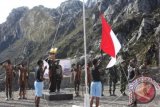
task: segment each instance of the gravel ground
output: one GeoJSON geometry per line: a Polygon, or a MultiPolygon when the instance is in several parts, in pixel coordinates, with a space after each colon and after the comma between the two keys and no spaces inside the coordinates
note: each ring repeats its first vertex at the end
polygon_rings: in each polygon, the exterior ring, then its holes
{"type": "MultiPolygon", "coordinates": [[[[13,93],[14,100],[5,101],[5,94],[4,92],[0,92],[0,107],[34,107],[34,90],[27,90],[27,100],[18,100],[18,91],[17,91],[13,93]]],[[[117,88],[116,92],[117,96],[109,96],[108,89],[107,85],[105,88],[104,95],[100,100],[100,107],[127,107],[128,100],[128,96],[121,96],[119,90],[119,88],[117,88]]],[[[41,99],[40,103],[40,107],[83,107],[83,102],[84,100],[83,93],[81,90],[80,95],[81,93],[80,97],[75,97],[75,95],[73,100],[57,101],[47,101],[43,99],[41,99]]],[[[160,96],[158,95],[156,97],[151,103],[138,105],[138,107],[160,107],[160,96]]],[[[69,88],[71,89],[65,89],[65,91],[74,92],[73,89],[69,88]]],[[[159,91],[157,91],[157,95],[158,93],[159,95],[159,91]]]]}

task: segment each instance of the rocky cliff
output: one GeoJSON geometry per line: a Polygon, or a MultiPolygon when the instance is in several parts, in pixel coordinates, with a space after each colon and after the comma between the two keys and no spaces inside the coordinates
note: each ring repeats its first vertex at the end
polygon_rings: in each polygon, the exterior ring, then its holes
{"type": "Polygon", "coordinates": [[[72,0],[61,3],[61,6],[56,9],[49,9],[42,6],[38,6],[33,8],[30,10],[29,9],[24,7],[18,8],[13,10],[8,17],[6,22],[1,24],[0,27],[0,53],[1,55],[0,60],[4,60],[8,57],[12,59],[16,58],[21,59],[28,57],[34,57],[36,60],[35,56],[38,57],[45,56],[47,52],[51,47],[53,43],[54,37],[56,41],[59,39],[63,40],[62,38],[68,34],[72,32],[72,30],[76,29],[76,24],[75,20],[77,20],[78,16],[82,10],[82,4],[83,3],[78,0],[72,0]],[[59,25],[59,29],[57,31],[57,29],[59,25]],[[61,18],[61,23],[60,21],[61,18]],[[55,37],[56,34],[56,39],[55,37]]]}
{"type": "MultiPolygon", "coordinates": [[[[13,10],[8,17],[5,23],[0,24],[0,61],[4,60],[7,58],[11,58],[13,62],[18,63],[25,59],[29,59],[31,63],[30,65],[34,65],[39,58],[46,57],[48,50],[53,46],[58,48],[57,58],[62,58],[73,57],[76,55],[81,56],[83,52],[83,41],[82,8],[82,3],[78,0],[69,0],[62,3],[58,8],[54,9],[49,9],[42,6],[38,6],[31,9],[29,9],[26,7],[21,7],[13,10]],[[60,19],[62,21],[59,23],[60,19]],[[57,30],[58,26],[60,28],[57,30]]],[[[123,58],[130,57],[137,57],[141,63],[145,58],[148,58],[147,53],[149,53],[149,58],[156,59],[150,64],[156,65],[158,56],[157,49],[158,51],[158,39],[160,35],[160,0],[101,0],[97,3],[96,0],[89,0],[86,4],[86,13],[87,53],[90,53],[92,50],[96,54],[100,53],[99,49],[99,45],[101,37],[101,22],[99,18],[100,13],[98,9],[103,13],[120,41],[122,45],[121,54],[123,58]],[[154,43],[156,51],[152,51],[150,56],[149,50],[153,45],[154,43]]]]}

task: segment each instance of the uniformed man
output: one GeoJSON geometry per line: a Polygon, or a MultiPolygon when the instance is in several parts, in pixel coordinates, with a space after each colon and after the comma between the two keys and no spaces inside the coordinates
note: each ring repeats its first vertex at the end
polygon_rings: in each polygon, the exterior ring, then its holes
{"type": "Polygon", "coordinates": [[[88,62],[87,67],[87,80],[88,84],[87,84],[89,88],[89,95],[90,93],[90,87],[92,78],[91,73],[92,63],[90,62],[92,61],[88,62]]]}
{"type": "Polygon", "coordinates": [[[115,93],[116,88],[116,84],[118,80],[117,70],[116,66],[111,67],[113,68],[109,68],[109,90],[110,96],[116,96],[115,93]]]}
{"type": "Polygon", "coordinates": [[[120,91],[123,96],[126,96],[125,89],[126,91],[126,86],[128,82],[127,81],[127,73],[128,75],[127,70],[128,65],[127,65],[126,61],[124,61],[120,64],[119,68],[120,74],[120,91]]]}
{"type": "Polygon", "coordinates": [[[100,68],[101,66],[100,71],[100,78],[102,86],[102,96],[104,96],[104,85],[106,81],[106,75],[105,71],[101,65],[100,68]]]}

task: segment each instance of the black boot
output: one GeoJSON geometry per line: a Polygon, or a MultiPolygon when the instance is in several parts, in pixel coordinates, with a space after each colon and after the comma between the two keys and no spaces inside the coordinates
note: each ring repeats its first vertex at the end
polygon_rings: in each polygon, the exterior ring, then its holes
{"type": "Polygon", "coordinates": [[[127,94],[125,92],[121,95],[126,96],[127,96],[127,94]]]}
{"type": "Polygon", "coordinates": [[[113,96],[117,96],[115,94],[115,90],[113,90],[113,96]]]}
{"type": "Polygon", "coordinates": [[[110,96],[112,96],[111,90],[109,90],[110,96]]]}

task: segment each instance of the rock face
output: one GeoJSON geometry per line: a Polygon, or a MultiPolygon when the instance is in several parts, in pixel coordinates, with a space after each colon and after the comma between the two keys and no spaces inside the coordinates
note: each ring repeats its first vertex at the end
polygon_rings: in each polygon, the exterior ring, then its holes
{"type": "Polygon", "coordinates": [[[6,22],[0,25],[0,53],[1,55],[0,60],[6,59],[6,57],[10,56],[11,52],[13,54],[14,58],[18,58],[19,56],[23,58],[27,57],[25,56],[32,57],[37,56],[37,52],[38,53],[43,50],[42,55],[39,55],[39,57],[45,55],[53,43],[53,39],[55,38],[55,33],[56,35],[56,40],[62,36],[63,36],[71,32],[76,26],[75,21],[82,9],[82,4],[83,3],[78,0],[68,0],[70,1],[63,2],[59,8],[55,9],[49,9],[42,6],[38,6],[33,8],[30,10],[28,8],[24,7],[18,8],[13,10],[8,17],[6,22]],[[33,50],[37,50],[36,54],[35,52],[34,54],[33,50]],[[59,25],[59,22],[62,17],[61,23],[59,25]],[[40,46],[45,43],[45,46],[40,46]],[[57,30],[58,25],[59,29],[57,30]],[[18,55],[17,53],[18,50],[18,55]]]}
{"type": "Polygon", "coordinates": [[[151,30],[152,32],[154,27],[155,28],[154,24],[155,26],[155,23],[153,19],[145,18],[143,18],[142,22],[140,26],[137,39],[138,39],[143,36],[147,36],[145,37],[149,36],[147,35],[151,30]]]}
{"type": "Polygon", "coordinates": [[[26,7],[19,7],[21,8],[13,9],[12,11],[9,15],[6,22],[0,25],[0,51],[1,49],[0,53],[5,49],[6,49],[16,41],[16,40],[21,38],[22,36],[23,38],[23,33],[20,26],[19,22],[20,20],[29,9],[26,7]]]}
{"type": "MultiPolygon", "coordinates": [[[[37,6],[29,10],[27,7],[23,7],[15,9],[11,12],[7,19],[5,23],[0,24],[0,61],[4,60],[8,58],[12,59],[12,62],[18,63],[25,59],[29,60],[30,64],[30,69],[35,66],[37,60],[41,58],[45,58],[49,49],[53,46],[58,48],[57,58],[62,58],[73,57],[76,55],[80,56],[83,55],[83,38],[82,3],[78,0],[69,0],[62,3],[58,8],[54,9],[49,9],[42,6],[37,6]]],[[[94,51],[95,54],[100,54],[99,45],[101,37],[101,22],[99,17],[100,13],[98,9],[104,14],[106,19],[112,27],[113,30],[122,44],[122,52],[124,51],[125,55],[129,55],[129,57],[136,56],[138,60],[143,61],[145,57],[146,53],[152,45],[157,39],[160,35],[159,29],[160,23],[160,0],[99,0],[98,5],[96,0],[88,0],[86,3],[86,22],[87,44],[87,53],[94,51]]],[[[153,66],[154,64],[154,57],[153,59],[153,66]]]]}

